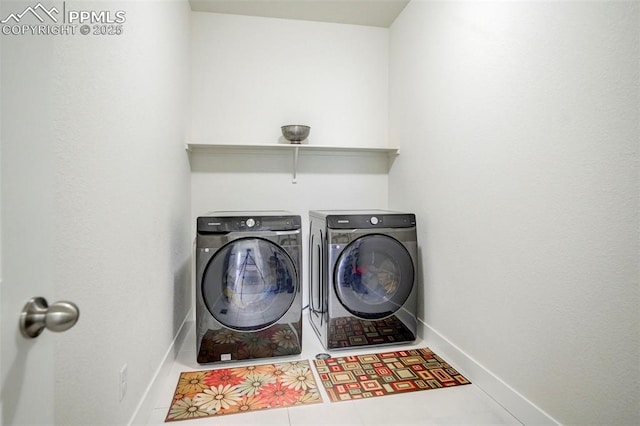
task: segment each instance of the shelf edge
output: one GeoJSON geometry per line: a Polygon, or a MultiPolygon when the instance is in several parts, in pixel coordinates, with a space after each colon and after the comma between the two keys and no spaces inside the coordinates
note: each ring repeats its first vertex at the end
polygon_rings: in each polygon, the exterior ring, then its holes
{"type": "Polygon", "coordinates": [[[399,148],[393,147],[350,146],[311,145],[305,144],[215,144],[187,142],[185,148],[188,152],[200,151],[231,150],[239,151],[264,150],[292,150],[299,147],[300,152],[365,152],[392,155],[399,155],[399,148]]]}

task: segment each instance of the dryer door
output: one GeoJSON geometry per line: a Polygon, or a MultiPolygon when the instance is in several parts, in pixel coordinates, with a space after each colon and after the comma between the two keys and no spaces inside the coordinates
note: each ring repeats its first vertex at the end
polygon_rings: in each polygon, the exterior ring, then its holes
{"type": "Polygon", "coordinates": [[[212,316],[226,327],[241,331],[252,331],[265,328],[273,324],[286,314],[294,300],[298,286],[298,276],[294,262],[285,250],[276,244],[266,239],[252,237],[235,240],[222,247],[211,259],[205,270],[201,284],[204,302],[212,316]]]}
{"type": "Polygon", "coordinates": [[[350,243],[341,253],[337,260],[334,272],[334,289],[341,304],[352,314],[363,319],[379,319],[389,316],[402,307],[412,291],[414,283],[414,266],[410,255],[406,248],[395,239],[386,235],[376,234],[370,234],[359,238],[350,243]]]}

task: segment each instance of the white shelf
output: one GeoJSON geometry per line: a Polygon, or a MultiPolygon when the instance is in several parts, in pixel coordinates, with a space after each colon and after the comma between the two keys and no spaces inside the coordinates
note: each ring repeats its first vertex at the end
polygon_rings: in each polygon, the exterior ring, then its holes
{"type": "Polygon", "coordinates": [[[336,146],[320,145],[298,144],[220,144],[198,143],[189,142],[185,146],[186,150],[192,155],[220,152],[251,153],[270,151],[291,152],[293,155],[292,183],[297,183],[297,179],[298,159],[300,152],[311,154],[334,155],[343,155],[347,154],[351,155],[360,153],[363,154],[388,157],[390,162],[399,152],[398,148],[363,147],[357,146],[336,146]]]}
{"type": "Polygon", "coordinates": [[[398,155],[400,149],[396,148],[364,147],[356,146],[337,146],[321,145],[299,144],[214,144],[190,142],[186,144],[186,149],[190,152],[213,152],[221,150],[230,151],[248,151],[283,150],[299,151],[313,153],[333,153],[338,154],[340,153],[357,152],[390,155],[398,155]]]}

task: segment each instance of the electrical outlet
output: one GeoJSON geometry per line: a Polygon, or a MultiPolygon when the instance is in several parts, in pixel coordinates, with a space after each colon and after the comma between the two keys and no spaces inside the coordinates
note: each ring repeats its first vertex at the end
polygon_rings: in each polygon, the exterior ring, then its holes
{"type": "Polygon", "coordinates": [[[119,372],[119,399],[121,402],[124,398],[126,394],[127,390],[127,372],[128,368],[126,363],[121,368],[119,372]]]}

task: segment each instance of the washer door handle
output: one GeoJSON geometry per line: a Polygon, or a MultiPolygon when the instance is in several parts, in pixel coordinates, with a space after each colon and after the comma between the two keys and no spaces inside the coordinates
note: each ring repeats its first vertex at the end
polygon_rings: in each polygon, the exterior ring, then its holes
{"type": "Polygon", "coordinates": [[[60,301],[49,306],[45,298],[39,297],[33,297],[25,305],[20,316],[20,329],[24,337],[29,338],[34,338],[40,335],[45,328],[51,331],[58,332],[66,331],[75,325],[79,318],[79,308],[73,303],[65,301],[60,301]]]}

